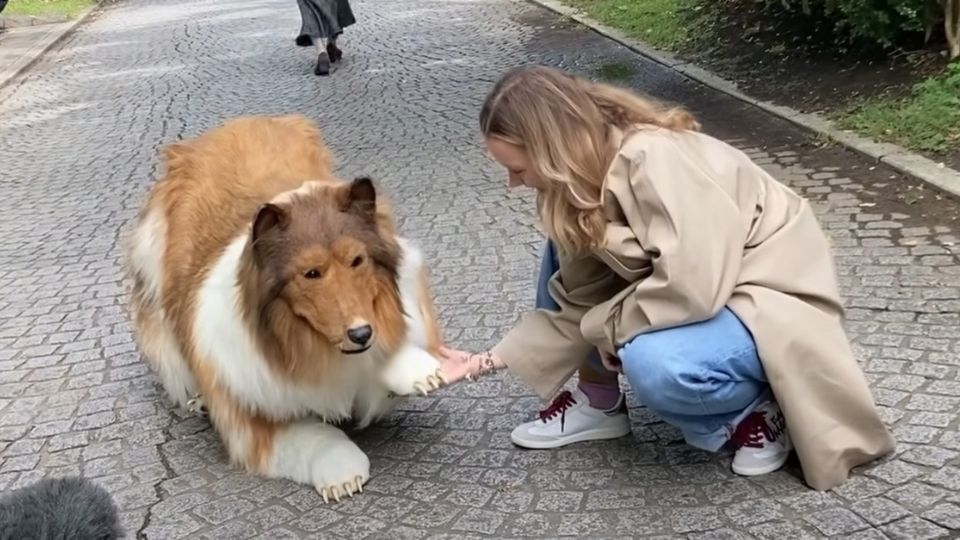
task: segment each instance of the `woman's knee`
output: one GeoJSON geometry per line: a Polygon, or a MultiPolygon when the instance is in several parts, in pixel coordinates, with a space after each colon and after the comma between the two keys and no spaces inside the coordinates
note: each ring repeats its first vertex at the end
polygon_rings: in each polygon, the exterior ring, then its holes
{"type": "Polygon", "coordinates": [[[753,340],[732,313],[724,313],[709,321],[640,335],[621,349],[620,356],[625,375],[639,399],[652,409],[685,414],[713,414],[734,409],[742,402],[749,402],[764,384],[765,378],[753,340]]]}
{"type": "Polygon", "coordinates": [[[697,368],[685,361],[677,350],[663,347],[654,341],[637,338],[625,346],[619,354],[625,376],[640,401],[651,409],[671,411],[677,410],[679,406],[678,400],[687,401],[701,392],[697,382],[700,377],[697,368]]]}

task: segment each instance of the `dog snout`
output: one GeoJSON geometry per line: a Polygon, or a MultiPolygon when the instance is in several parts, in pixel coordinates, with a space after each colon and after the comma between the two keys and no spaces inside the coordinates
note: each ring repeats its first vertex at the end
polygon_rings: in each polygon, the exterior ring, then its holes
{"type": "Polygon", "coordinates": [[[353,343],[359,346],[364,346],[368,344],[373,334],[373,328],[368,324],[364,324],[348,329],[347,334],[348,339],[353,343]]]}

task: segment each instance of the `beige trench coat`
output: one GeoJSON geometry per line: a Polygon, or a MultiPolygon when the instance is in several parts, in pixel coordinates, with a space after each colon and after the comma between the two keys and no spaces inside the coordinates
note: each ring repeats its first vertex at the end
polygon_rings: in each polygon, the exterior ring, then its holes
{"type": "Polygon", "coordinates": [[[808,202],[766,173],[739,150],[704,134],[638,127],[625,133],[614,131],[620,148],[604,182],[604,208],[609,221],[605,246],[575,261],[560,254],[560,269],[550,282],[551,294],[561,307],[560,312],[535,311],[527,315],[494,349],[511,371],[530,384],[541,397],[549,398],[569,379],[594,348],[613,353],[640,333],[711,318],[727,305],[753,334],[768,381],[783,411],[808,484],[823,491],[844,483],[851,468],[893,451],[895,441],[880,419],[863,373],[854,358],[842,324],[843,312],[830,247],[808,202]]]}

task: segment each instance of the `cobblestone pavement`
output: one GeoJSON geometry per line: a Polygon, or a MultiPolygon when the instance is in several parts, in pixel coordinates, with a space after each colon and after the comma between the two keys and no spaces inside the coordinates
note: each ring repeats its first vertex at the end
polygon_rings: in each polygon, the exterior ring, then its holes
{"type": "Polygon", "coordinates": [[[500,0],[362,0],[354,6],[360,22],[343,37],[347,61],[328,79],[311,76],[313,55],[292,46],[299,16],[293,0],[126,0],[107,8],[38,65],[21,85],[0,92],[0,405],[0,489],[13,489],[48,475],[84,474],[112,491],[132,538],[300,538],[641,537],[705,539],[846,537],[850,540],[949,538],[960,525],[960,371],[960,265],[957,258],[957,205],[837,148],[821,147],[794,128],[670,74],[625,49],[527,4],[500,0]],[[258,478],[226,466],[224,453],[205,420],[168,408],[135,350],[123,306],[126,297],[117,266],[118,241],[156,171],[157,144],[197,133],[237,114],[301,112],[321,120],[345,175],[368,173],[383,181],[397,201],[403,229],[424,244],[432,263],[435,287],[450,342],[465,349],[487,347],[533,302],[532,282],[540,240],[528,195],[505,193],[501,173],[484,157],[475,131],[479,101],[503,68],[526,62],[548,63],[585,73],[629,71],[631,85],[689,104],[702,115],[707,129],[743,148],[773,173],[814,200],[834,242],[849,313],[849,330],[882,410],[900,442],[896,455],[861,471],[834,493],[811,492],[797,478],[797,465],[758,480],[737,478],[729,472],[729,455],[713,456],[690,449],[632,398],[633,437],[554,451],[519,451],[509,443],[509,429],[532,416],[539,400],[509,376],[449,388],[430,398],[409,400],[386,421],[357,436],[372,458],[374,474],[363,496],[325,507],[311,488],[258,478]]]}

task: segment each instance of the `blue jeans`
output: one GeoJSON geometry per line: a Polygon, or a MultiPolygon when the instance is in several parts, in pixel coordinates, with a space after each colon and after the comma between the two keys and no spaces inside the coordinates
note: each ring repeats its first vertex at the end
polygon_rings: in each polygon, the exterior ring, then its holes
{"type": "MultiPolygon", "coordinates": [[[[688,444],[707,451],[717,451],[728,441],[736,426],[758,406],[772,396],[752,336],[736,315],[725,307],[714,318],[704,321],[640,334],[618,350],[623,372],[639,400],[665,421],[680,430],[688,444]]],[[[543,257],[538,282],[536,308],[558,311],[559,307],[549,294],[547,284],[558,267],[555,249],[548,241],[543,257]]],[[[586,361],[596,371],[606,371],[595,351],[586,361]]]]}

